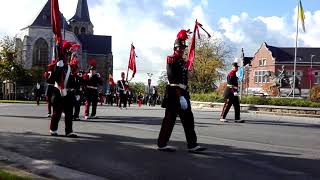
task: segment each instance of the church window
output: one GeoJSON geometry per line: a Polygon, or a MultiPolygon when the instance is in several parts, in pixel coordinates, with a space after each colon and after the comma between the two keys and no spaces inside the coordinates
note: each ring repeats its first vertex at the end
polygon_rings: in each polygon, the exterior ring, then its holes
{"type": "Polygon", "coordinates": [[[79,28],[77,27],[74,28],[74,33],[77,34],[79,34],[79,28]]]}
{"type": "Polygon", "coordinates": [[[42,37],[35,42],[33,49],[33,66],[47,67],[46,66],[48,65],[49,57],[49,49],[48,44],[42,37]]]}
{"type": "Polygon", "coordinates": [[[86,30],[83,26],[81,29],[81,34],[85,34],[86,32],[86,30]]]}

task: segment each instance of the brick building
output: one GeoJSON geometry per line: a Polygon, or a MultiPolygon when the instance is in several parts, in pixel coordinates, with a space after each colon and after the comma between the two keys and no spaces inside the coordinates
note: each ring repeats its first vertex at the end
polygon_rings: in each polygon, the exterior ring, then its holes
{"type": "MultiPolygon", "coordinates": [[[[251,66],[248,72],[248,92],[260,92],[263,85],[267,83],[271,83],[271,79],[265,76],[264,75],[269,71],[274,72],[277,76],[283,64],[284,65],[288,76],[293,75],[294,63],[295,51],[295,47],[279,47],[271,46],[264,42],[254,55],[251,62],[251,66]]],[[[297,50],[296,73],[297,77],[301,80],[301,84],[303,95],[309,92],[310,87],[316,84],[320,84],[320,48],[300,47],[297,50]],[[312,65],[313,69],[312,73],[314,77],[314,81],[310,82],[308,77],[309,73],[309,69],[312,65]]]]}

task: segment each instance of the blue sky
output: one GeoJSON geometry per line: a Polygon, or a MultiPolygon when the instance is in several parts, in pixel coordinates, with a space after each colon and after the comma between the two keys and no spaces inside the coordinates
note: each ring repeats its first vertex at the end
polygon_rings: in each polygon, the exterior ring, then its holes
{"type": "MultiPolygon", "coordinates": [[[[271,45],[278,46],[294,46],[295,42],[295,28],[297,0],[270,0],[264,1],[252,0],[152,0],[88,0],[91,20],[94,25],[95,34],[104,35],[111,35],[113,39],[114,73],[115,79],[120,78],[120,72],[126,70],[129,54],[131,41],[135,44],[139,58],[137,64],[139,70],[134,81],[145,81],[148,72],[154,73],[153,82],[156,81],[161,72],[165,70],[165,61],[166,55],[172,53],[172,46],[177,32],[181,29],[193,28],[195,19],[199,20],[210,33],[214,34],[214,38],[217,38],[223,41],[234,49],[232,58],[227,60],[231,61],[239,55],[242,46],[245,50],[245,56],[253,56],[255,52],[264,41],[271,45]]],[[[32,23],[34,19],[48,0],[0,0],[0,36],[7,35],[13,36],[18,33],[20,29],[32,23]],[[2,18],[7,16],[11,14],[10,18],[2,18]],[[15,15],[11,15],[14,11],[15,15]]],[[[303,33],[299,29],[299,46],[320,47],[320,4],[319,0],[303,0],[302,2],[306,16],[306,26],[307,32],[303,33]]],[[[67,19],[71,18],[74,14],[76,8],[77,0],[59,0],[60,5],[60,9],[67,19]]]]}

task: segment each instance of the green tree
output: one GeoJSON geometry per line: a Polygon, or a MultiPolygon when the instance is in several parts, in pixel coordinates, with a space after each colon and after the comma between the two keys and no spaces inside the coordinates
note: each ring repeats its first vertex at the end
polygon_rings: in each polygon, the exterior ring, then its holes
{"type": "Polygon", "coordinates": [[[166,87],[168,83],[168,79],[166,71],[164,71],[159,78],[158,83],[157,81],[158,85],[158,91],[160,96],[164,96],[166,87]]]}
{"type": "Polygon", "coordinates": [[[31,68],[28,72],[32,79],[31,79],[33,83],[40,82],[44,81],[44,77],[43,74],[45,70],[43,67],[37,66],[35,66],[31,68]]]}
{"type": "Polygon", "coordinates": [[[15,82],[20,80],[24,80],[28,75],[22,64],[17,62],[16,59],[17,50],[16,49],[15,42],[14,38],[8,37],[10,36],[5,36],[4,38],[0,40],[0,79],[1,81],[8,80],[12,82],[15,82]]]}
{"type": "Polygon", "coordinates": [[[204,36],[202,36],[200,40],[197,41],[196,47],[195,58],[193,66],[193,70],[190,75],[189,84],[190,92],[195,93],[205,93],[212,92],[214,83],[220,80],[223,74],[221,73],[225,68],[225,63],[227,58],[230,58],[231,52],[230,48],[225,45],[221,40],[212,38],[210,39],[204,36]]]}
{"type": "Polygon", "coordinates": [[[144,94],[145,88],[145,84],[141,82],[130,82],[129,85],[130,89],[132,92],[132,93],[137,95],[141,92],[143,94],[144,94]]]}
{"type": "Polygon", "coordinates": [[[13,61],[14,61],[17,54],[17,52],[15,44],[15,39],[8,36],[4,36],[0,41],[0,60],[13,61]]]}

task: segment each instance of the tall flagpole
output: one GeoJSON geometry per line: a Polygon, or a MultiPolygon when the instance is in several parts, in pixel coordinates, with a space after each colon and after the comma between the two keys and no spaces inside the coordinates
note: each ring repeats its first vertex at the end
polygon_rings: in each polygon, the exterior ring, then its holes
{"type": "Polygon", "coordinates": [[[295,96],[295,86],[296,80],[295,82],[296,78],[296,66],[297,54],[298,38],[298,29],[299,25],[298,27],[299,21],[299,9],[300,7],[299,0],[298,1],[298,5],[297,14],[297,18],[296,33],[296,39],[295,50],[294,65],[294,74],[293,78],[294,76],[293,81],[293,99],[295,96]]]}

